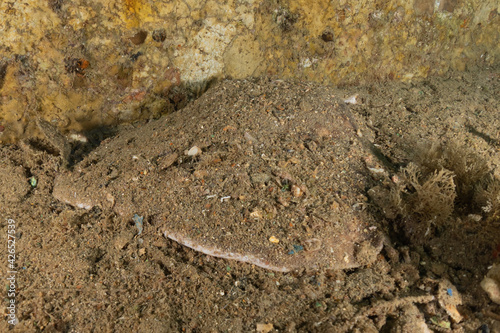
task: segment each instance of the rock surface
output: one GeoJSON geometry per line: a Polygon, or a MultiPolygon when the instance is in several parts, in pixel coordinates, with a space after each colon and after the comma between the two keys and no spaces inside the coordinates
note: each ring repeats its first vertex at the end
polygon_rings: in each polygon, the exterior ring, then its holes
{"type": "Polygon", "coordinates": [[[450,69],[463,70],[468,67],[498,64],[500,55],[499,14],[498,1],[413,0],[367,1],[292,0],[284,2],[270,1],[188,1],[176,0],[146,1],[142,0],[50,1],[21,0],[13,2],[0,1],[0,32],[0,125],[6,128],[0,138],[2,142],[12,141],[37,129],[30,121],[40,116],[65,131],[84,131],[91,128],[159,116],[184,106],[186,100],[203,92],[213,80],[227,77],[242,79],[257,76],[271,76],[283,79],[311,80],[325,84],[353,84],[371,82],[375,80],[412,80],[434,74],[445,74],[450,69]]]}
{"type": "Polygon", "coordinates": [[[491,300],[492,301],[497,304],[500,304],[500,264],[494,264],[488,272],[486,276],[482,281],[481,284],[482,289],[486,292],[491,300]]]}

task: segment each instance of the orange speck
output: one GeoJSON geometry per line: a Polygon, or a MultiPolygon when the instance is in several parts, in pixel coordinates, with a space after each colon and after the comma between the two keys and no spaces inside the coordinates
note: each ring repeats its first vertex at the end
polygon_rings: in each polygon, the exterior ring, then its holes
{"type": "Polygon", "coordinates": [[[233,131],[237,129],[233,126],[229,125],[226,126],[223,128],[223,131],[227,131],[229,130],[233,131]]]}
{"type": "Polygon", "coordinates": [[[81,69],[85,69],[90,65],[89,61],[86,60],[82,58],[80,59],[79,59],[78,63],[78,67],[81,69]]]}

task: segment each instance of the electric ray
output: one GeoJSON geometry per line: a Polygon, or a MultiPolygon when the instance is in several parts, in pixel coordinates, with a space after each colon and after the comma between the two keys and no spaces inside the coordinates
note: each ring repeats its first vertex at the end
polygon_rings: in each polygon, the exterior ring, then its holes
{"type": "Polygon", "coordinates": [[[264,80],[257,81],[223,81],[182,110],[118,133],[115,137],[105,140],[70,171],[59,174],[52,193],[56,199],[85,210],[97,206],[104,210],[113,210],[127,220],[136,214],[145,218],[144,232],[162,232],[165,236],[191,248],[209,255],[246,262],[277,271],[287,271],[303,268],[321,268],[342,269],[356,267],[374,261],[382,246],[374,218],[364,208],[367,171],[363,160],[371,156],[359,141],[347,107],[335,97],[328,88],[308,83],[292,83],[264,80]]]}

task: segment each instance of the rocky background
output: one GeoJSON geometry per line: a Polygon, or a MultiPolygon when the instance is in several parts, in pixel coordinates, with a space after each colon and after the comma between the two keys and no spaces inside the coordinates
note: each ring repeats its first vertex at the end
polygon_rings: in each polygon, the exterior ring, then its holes
{"type": "Polygon", "coordinates": [[[40,116],[64,131],[76,133],[138,119],[154,118],[182,107],[191,99],[200,95],[215,80],[226,78],[246,78],[264,76],[285,79],[310,80],[333,85],[360,84],[377,80],[414,80],[436,74],[441,75],[450,70],[465,70],[480,66],[496,66],[500,58],[500,9],[498,0],[391,0],[381,1],[369,0],[339,1],[317,0],[260,1],[248,0],[162,0],[95,0],[21,0],[0,2],[0,141],[5,144],[37,131],[33,120],[40,116]]]}

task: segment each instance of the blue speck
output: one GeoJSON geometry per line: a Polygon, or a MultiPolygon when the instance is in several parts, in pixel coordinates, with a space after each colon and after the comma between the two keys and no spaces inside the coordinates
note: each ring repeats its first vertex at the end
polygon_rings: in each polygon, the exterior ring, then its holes
{"type": "Polygon", "coordinates": [[[140,216],[136,214],[135,213],[132,219],[134,221],[136,228],[137,226],[138,231],[138,235],[140,235],[142,233],[143,229],[143,216],[140,216]]]}
{"type": "Polygon", "coordinates": [[[447,292],[449,296],[453,296],[453,293],[451,288],[449,288],[448,287],[447,292]]]}
{"type": "Polygon", "coordinates": [[[287,253],[290,255],[291,255],[299,252],[303,250],[304,249],[303,246],[297,245],[293,245],[293,248],[295,248],[287,253]]]}

